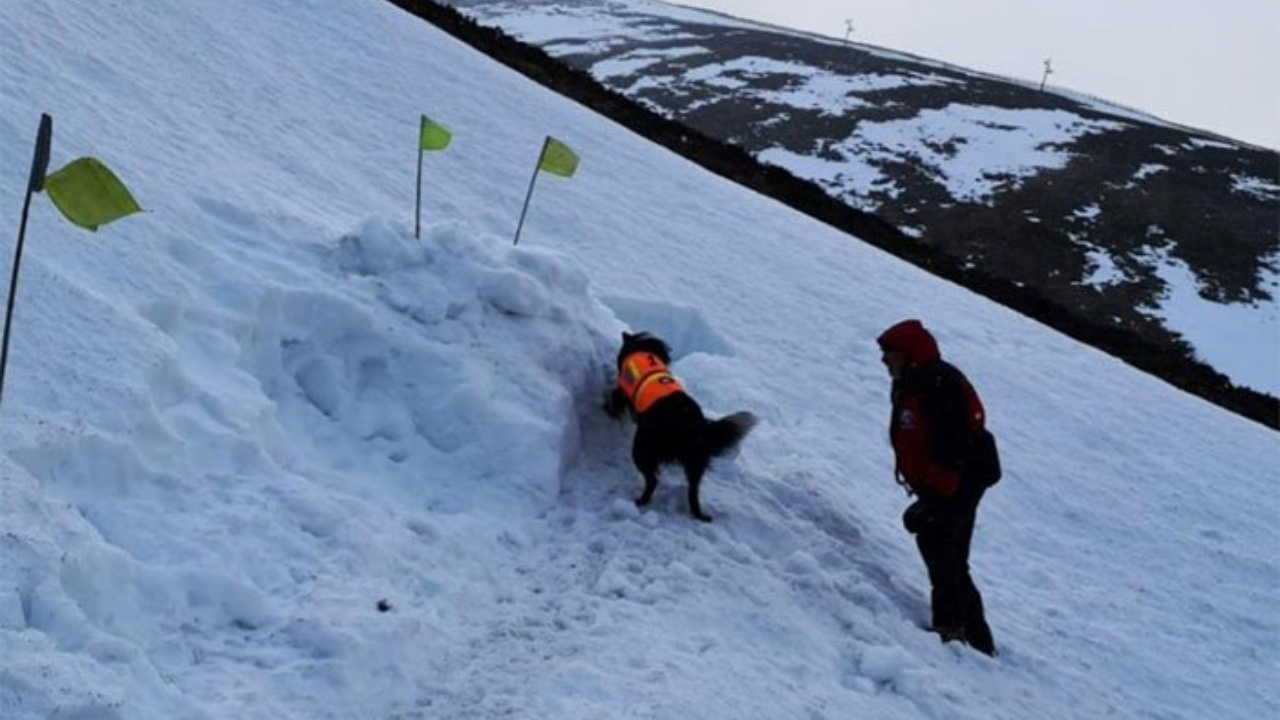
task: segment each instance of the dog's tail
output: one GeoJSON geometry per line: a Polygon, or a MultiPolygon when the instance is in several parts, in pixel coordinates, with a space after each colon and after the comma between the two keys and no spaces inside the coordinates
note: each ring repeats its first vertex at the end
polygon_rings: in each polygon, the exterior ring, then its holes
{"type": "Polygon", "coordinates": [[[735,448],[757,423],[757,417],[749,412],[738,412],[708,423],[703,436],[703,441],[709,457],[719,456],[735,448]]]}

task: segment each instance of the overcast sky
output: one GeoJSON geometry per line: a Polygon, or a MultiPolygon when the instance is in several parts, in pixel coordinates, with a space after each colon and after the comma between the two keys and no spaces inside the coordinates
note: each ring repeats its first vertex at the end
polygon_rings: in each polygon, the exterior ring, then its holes
{"type": "Polygon", "coordinates": [[[843,38],[847,19],[853,22],[852,40],[913,53],[983,71],[1039,81],[1044,73],[1044,60],[1050,59],[1053,72],[1048,82],[1148,112],[1168,120],[1276,149],[1280,144],[1280,0],[1082,0],[1048,3],[1019,0],[897,0],[888,3],[863,0],[679,0],[679,4],[716,10],[741,17],[843,38]]]}

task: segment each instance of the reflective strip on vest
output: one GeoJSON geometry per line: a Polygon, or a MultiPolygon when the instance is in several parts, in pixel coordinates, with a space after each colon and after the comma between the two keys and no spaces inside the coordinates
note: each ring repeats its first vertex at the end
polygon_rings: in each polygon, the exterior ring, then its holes
{"type": "Polygon", "coordinates": [[[636,413],[643,413],[658,400],[683,389],[681,385],[667,369],[666,365],[655,354],[644,352],[637,352],[626,357],[622,363],[617,379],[617,384],[627,397],[636,413]]]}

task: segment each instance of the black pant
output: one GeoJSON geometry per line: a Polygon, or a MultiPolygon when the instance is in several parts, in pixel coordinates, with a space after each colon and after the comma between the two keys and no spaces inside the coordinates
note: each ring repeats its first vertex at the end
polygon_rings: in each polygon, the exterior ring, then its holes
{"type": "Polygon", "coordinates": [[[982,495],[982,490],[957,497],[937,501],[932,510],[932,519],[916,533],[916,542],[928,571],[932,589],[933,627],[938,630],[963,628],[966,642],[976,649],[989,655],[994,654],[995,649],[991,631],[985,619],[982,598],[970,575],[968,562],[978,503],[982,495]]]}

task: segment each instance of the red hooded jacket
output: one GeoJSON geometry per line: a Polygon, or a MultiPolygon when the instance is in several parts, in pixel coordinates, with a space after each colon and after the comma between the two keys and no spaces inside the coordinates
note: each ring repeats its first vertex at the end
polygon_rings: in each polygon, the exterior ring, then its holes
{"type": "Polygon", "coordinates": [[[900,352],[907,358],[907,365],[892,387],[892,411],[889,432],[895,455],[897,475],[914,491],[926,495],[953,497],[959,489],[975,429],[984,428],[985,412],[977,394],[961,372],[941,359],[936,341],[918,320],[906,320],[890,327],[877,340],[883,350],[900,352]]]}

